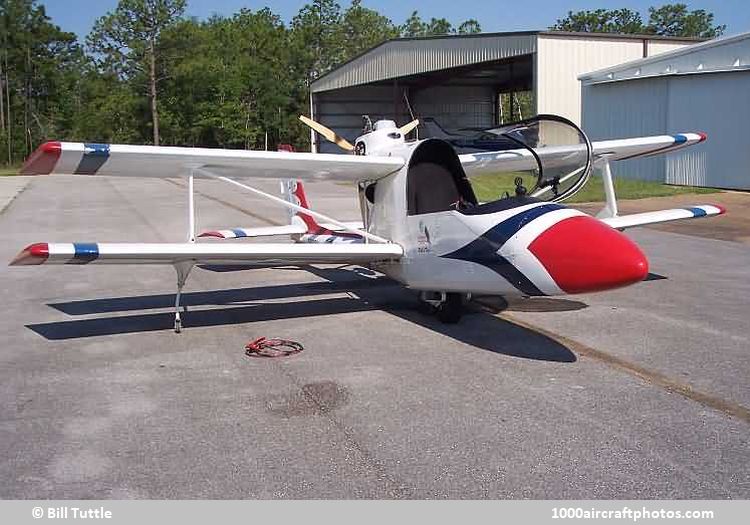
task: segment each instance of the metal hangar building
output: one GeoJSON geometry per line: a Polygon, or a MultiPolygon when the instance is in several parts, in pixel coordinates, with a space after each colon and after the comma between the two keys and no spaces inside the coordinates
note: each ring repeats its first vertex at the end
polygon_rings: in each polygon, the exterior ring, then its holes
{"type": "Polygon", "coordinates": [[[615,163],[613,170],[617,176],[664,182],[671,184],[750,190],[750,147],[746,130],[750,117],[750,32],[738,35],[709,41],[655,56],[581,75],[583,106],[583,127],[592,140],[632,136],[655,135],[702,131],[709,137],[706,142],[669,155],[615,163]]]}
{"type": "MultiPolygon", "coordinates": [[[[395,39],[387,41],[348,61],[314,81],[311,86],[310,106],[312,117],[351,141],[361,133],[363,113],[375,118],[389,118],[402,125],[416,117],[434,117],[445,129],[484,128],[540,113],[556,113],[567,117],[577,123],[581,123],[581,97],[578,76],[591,71],[681,48],[696,43],[695,39],[657,37],[653,35],[626,35],[540,31],[519,32],[395,39]]],[[[321,141],[313,134],[313,151],[340,152],[334,145],[321,141]]]]}

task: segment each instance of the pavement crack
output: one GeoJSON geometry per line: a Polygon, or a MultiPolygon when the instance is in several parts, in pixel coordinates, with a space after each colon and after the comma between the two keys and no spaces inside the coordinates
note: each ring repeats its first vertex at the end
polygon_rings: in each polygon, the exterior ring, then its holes
{"type": "MultiPolygon", "coordinates": [[[[199,195],[207,199],[249,216],[266,224],[274,226],[280,226],[285,225],[281,222],[267,218],[268,217],[254,213],[242,207],[220,198],[211,195],[196,189],[194,189],[195,194],[199,195]]],[[[165,179],[165,181],[181,188],[186,188],[186,186],[180,182],[168,179],[165,179]]]]}
{"type": "Polygon", "coordinates": [[[746,423],[750,423],[750,409],[742,405],[696,389],[691,385],[672,378],[662,373],[645,367],[600,350],[595,349],[566,337],[520,320],[509,314],[503,313],[498,315],[505,320],[524,328],[534,331],[552,339],[581,355],[594,359],[611,367],[650,384],[679,395],[706,407],[723,413],[746,423]]]}
{"type": "Polygon", "coordinates": [[[109,178],[103,179],[109,184],[112,189],[118,196],[122,202],[126,202],[135,215],[147,226],[151,229],[162,242],[166,242],[166,238],[161,233],[157,227],[150,221],[146,215],[142,213],[128,197],[127,195],[120,191],[117,187],[109,178]]]}

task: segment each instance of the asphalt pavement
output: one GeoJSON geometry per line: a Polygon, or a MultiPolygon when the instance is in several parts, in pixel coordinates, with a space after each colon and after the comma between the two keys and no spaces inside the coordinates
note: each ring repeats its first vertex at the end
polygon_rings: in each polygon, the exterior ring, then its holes
{"type": "MultiPolygon", "coordinates": [[[[628,288],[598,295],[514,301],[482,300],[457,326],[444,325],[417,312],[414,294],[394,283],[352,267],[237,271],[194,270],[186,288],[183,334],[172,332],[175,277],[172,268],[151,266],[74,266],[0,267],[4,298],[0,323],[0,498],[616,498],[750,498],[748,309],[750,245],[643,228],[632,234],[651,259],[652,279],[628,288]],[[304,352],[285,359],[247,358],[243,346],[259,336],[291,338],[304,344],[304,352]]],[[[0,260],[8,261],[31,242],[180,241],[186,238],[186,199],[183,183],[160,180],[51,176],[24,181],[0,216],[0,260]]],[[[283,224],[285,212],[275,206],[217,182],[197,181],[198,224],[205,229],[283,224]]],[[[352,187],[319,182],[306,187],[312,207],[343,220],[359,219],[352,187]]],[[[276,182],[264,182],[260,188],[275,192],[276,182]]]]}

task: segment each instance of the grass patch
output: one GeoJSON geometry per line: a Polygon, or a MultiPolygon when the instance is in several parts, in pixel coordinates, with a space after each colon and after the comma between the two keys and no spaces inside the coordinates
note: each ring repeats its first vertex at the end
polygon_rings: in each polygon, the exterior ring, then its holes
{"type": "MultiPolygon", "coordinates": [[[[684,186],[676,186],[655,182],[621,178],[614,178],[615,193],[618,199],[637,199],[685,194],[704,194],[721,192],[721,189],[684,186]]],[[[527,174],[505,173],[492,175],[482,175],[471,178],[471,182],[478,199],[483,202],[495,200],[501,197],[506,191],[513,196],[515,188],[514,177],[521,175],[527,184],[531,185],[532,178],[527,174]]],[[[592,176],[588,183],[576,194],[564,202],[568,203],[600,202],[605,200],[602,177],[592,176]]]]}
{"type": "Polygon", "coordinates": [[[17,175],[21,167],[20,163],[19,165],[4,166],[0,166],[0,176],[6,176],[17,175]]]}

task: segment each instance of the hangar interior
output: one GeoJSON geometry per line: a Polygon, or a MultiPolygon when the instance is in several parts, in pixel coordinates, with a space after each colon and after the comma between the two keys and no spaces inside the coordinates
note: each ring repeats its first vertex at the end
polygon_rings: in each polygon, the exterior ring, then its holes
{"type": "MultiPolygon", "coordinates": [[[[433,117],[446,130],[489,127],[542,113],[561,114],[580,124],[580,88],[577,75],[695,43],[695,39],[650,36],[531,31],[521,32],[397,39],[387,41],[345,63],[313,82],[311,89],[311,117],[352,141],[362,132],[362,115],[369,115],[372,119],[385,118],[403,124],[415,118],[433,117]]],[[[340,152],[338,148],[312,134],[313,151],[340,152]]]]}
{"type": "Polygon", "coordinates": [[[315,98],[315,117],[347,138],[354,138],[362,131],[362,115],[366,114],[374,118],[389,118],[402,125],[419,115],[433,117],[446,129],[483,128],[529,116],[529,112],[522,106],[521,97],[533,91],[533,55],[523,55],[502,60],[417,74],[319,93],[315,98]]]}

